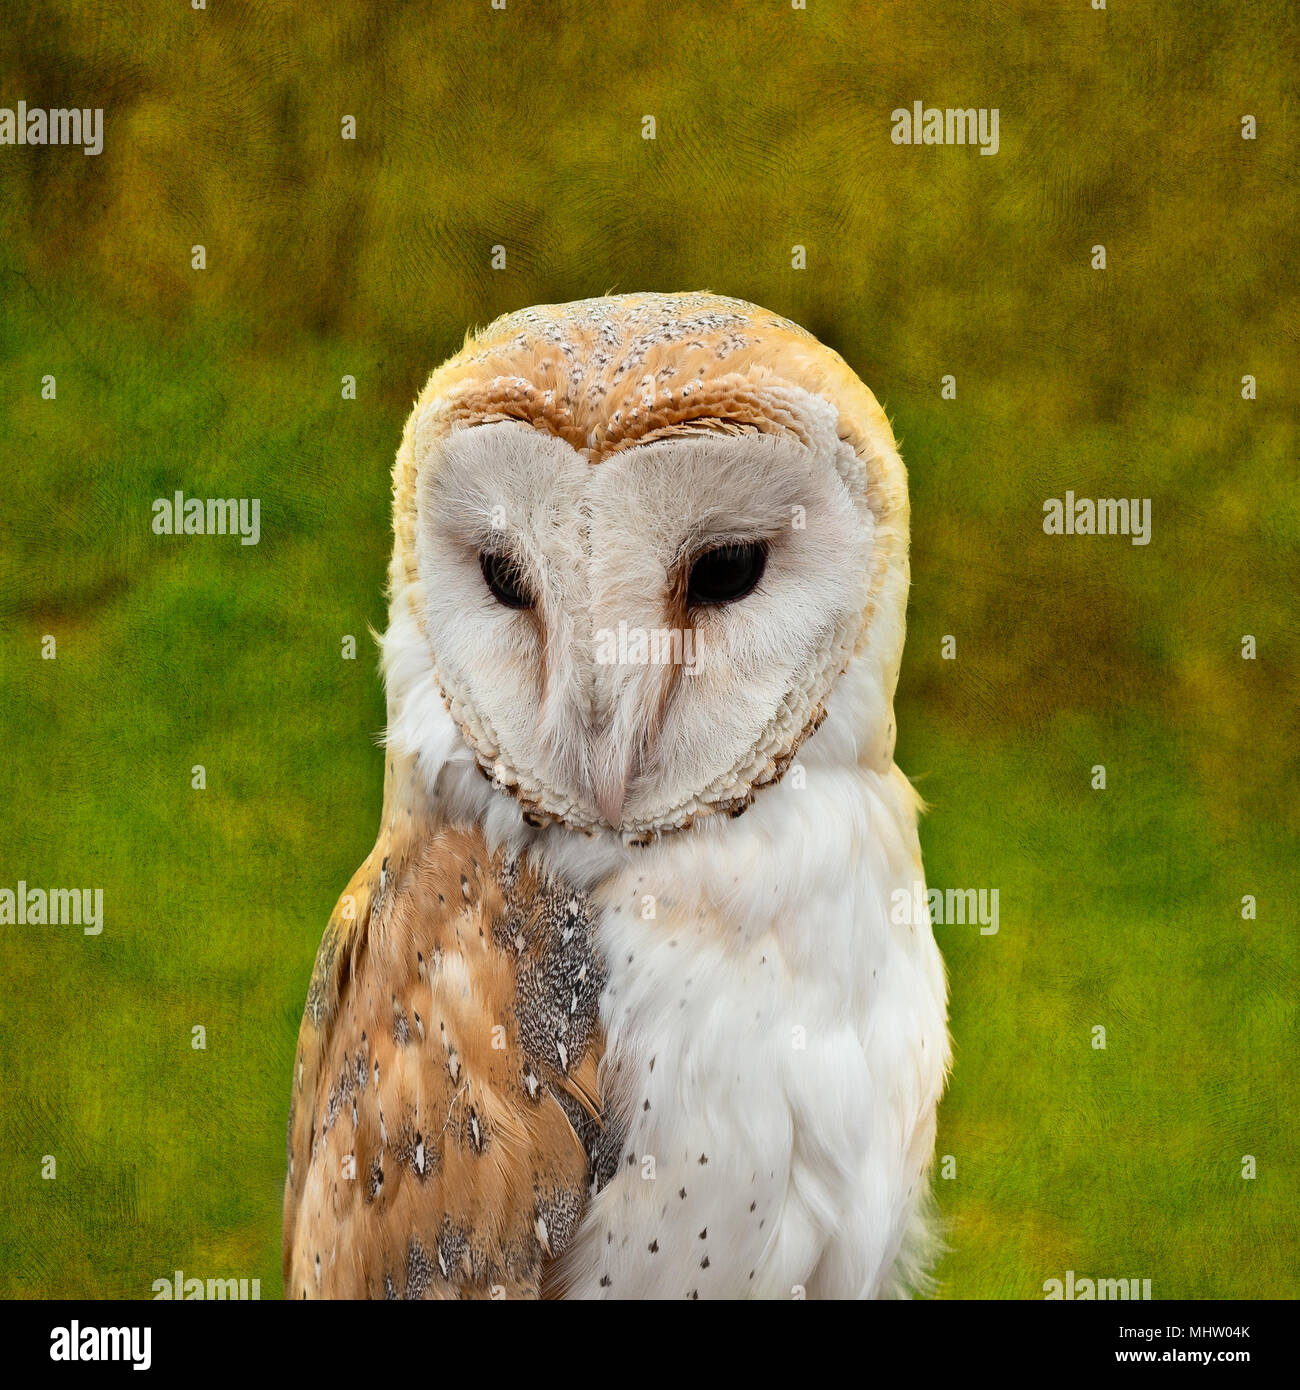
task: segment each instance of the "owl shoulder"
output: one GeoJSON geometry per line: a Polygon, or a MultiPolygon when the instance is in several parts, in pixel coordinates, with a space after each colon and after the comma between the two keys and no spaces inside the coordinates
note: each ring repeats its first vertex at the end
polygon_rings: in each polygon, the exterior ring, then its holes
{"type": "Polygon", "coordinates": [[[554,1261],[574,1233],[592,1183],[608,1175],[619,1146],[603,1122],[596,1074],[603,1046],[597,1008],[604,975],[595,948],[594,912],[584,894],[486,846],[480,830],[440,826],[400,843],[382,838],[343,893],[322,939],[300,1029],[290,1105],[283,1255],[285,1291],[289,1297],[513,1297],[542,1295],[554,1261]]]}

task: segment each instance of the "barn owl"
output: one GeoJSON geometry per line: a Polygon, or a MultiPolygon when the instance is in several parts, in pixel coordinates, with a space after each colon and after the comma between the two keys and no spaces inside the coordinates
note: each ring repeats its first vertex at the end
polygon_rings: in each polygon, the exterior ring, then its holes
{"type": "Polygon", "coordinates": [[[409,417],[395,464],[389,623],[381,644],[388,710],[385,788],[379,837],[330,918],[311,981],[292,1076],[283,1249],[286,1294],[296,1297],[844,1298],[901,1296],[923,1287],[936,1242],[929,1187],[937,1108],[949,1065],[945,972],[925,912],[899,914],[897,901],[924,902],[915,792],[894,762],[893,698],[904,638],[909,508],[904,468],[883,410],[842,359],[795,324],[741,301],[707,294],[644,294],[524,310],[498,320],[432,375],[409,417]]]}

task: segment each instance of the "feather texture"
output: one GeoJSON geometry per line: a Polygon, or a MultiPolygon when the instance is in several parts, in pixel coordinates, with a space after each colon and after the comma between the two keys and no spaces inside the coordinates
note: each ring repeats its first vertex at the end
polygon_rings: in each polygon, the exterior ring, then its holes
{"type": "Polygon", "coordinates": [[[348,886],[322,943],[301,1030],[289,1128],[289,1175],[285,1205],[285,1286],[291,1297],[374,1297],[537,1296],[550,1261],[570,1242],[602,1151],[596,1073],[600,1044],[596,1005],[604,979],[593,949],[593,917],[587,897],[487,850],[481,834],[442,828],[410,842],[404,855],[390,840],[378,847],[348,886]]]}

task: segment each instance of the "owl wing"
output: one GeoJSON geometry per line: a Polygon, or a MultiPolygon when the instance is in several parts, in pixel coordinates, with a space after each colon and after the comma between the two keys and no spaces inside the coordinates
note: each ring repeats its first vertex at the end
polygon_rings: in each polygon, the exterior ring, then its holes
{"type": "Polygon", "coordinates": [[[593,946],[594,918],[586,896],[487,849],[479,831],[441,827],[402,846],[383,836],[338,903],[321,943],[300,1030],[290,1106],[283,1237],[283,1283],[288,1297],[537,1297],[573,1232],[592,1187],[611,1172],[618,1145],[601,1123],[596,1070],[603,1046],[596,1007],[604,979],[593,946]]]}

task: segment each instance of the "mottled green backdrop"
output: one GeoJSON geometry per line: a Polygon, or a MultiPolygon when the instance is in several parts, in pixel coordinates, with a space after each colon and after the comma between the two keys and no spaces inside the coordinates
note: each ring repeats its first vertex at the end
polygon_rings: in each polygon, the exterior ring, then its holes
{"type": "Polygon", "coordinates": [[[618,291],[712,288],[787,313],[840,350],[878,394],[895,424],[913,483],[914,590],[899,704],[899,760],[932,805],[922,833],[932,884],[1000,890],[1000,931],[939,927],[951,978],[956,1063],[938,1144],[956,1170],[937,1184],[952,1249],[938,1272],[945,1297],[1039,1297],[1054,1276],[1150,1277],[1155,1296],[1289,1296],[1296,1290],[1297,576],[1295,7],[1286,0],[1188,4],[1087,0],[541,4],[527,0],[335,5],[149,3],[5,5],[0,31],[0,106],[103,107],[104,152],[0,145],[0,807],[0,886],[103,887],[105,929],[0,925],[0,1294],[146,1296],[159,1277],[255,1277],[278,1293],[283,1136],[293,1042],[315,945],[335,897],[371,844],[380,802],[383,704],[368,627],[382,627],[389,465],[410,400],[470,326],[522,305],[618,291]],[[261,498],[261,543],[153,535],[151,500],[185,495],[261,498]],[[1152,498],[1152,542],[1043,534],[1042,502],[1065,494],[1152,498]],[[890,111],[914,103],[1000,110],[1000,150],[892,144],[890,111]]]}

